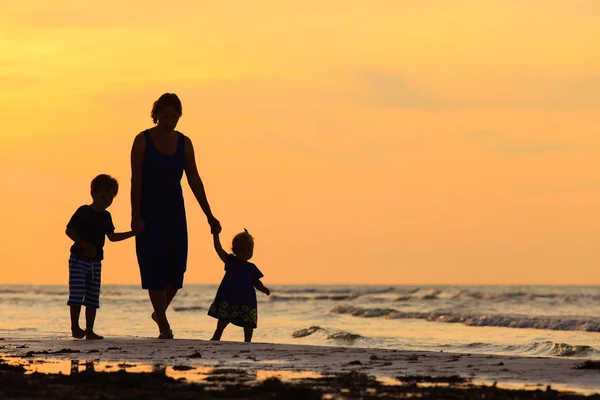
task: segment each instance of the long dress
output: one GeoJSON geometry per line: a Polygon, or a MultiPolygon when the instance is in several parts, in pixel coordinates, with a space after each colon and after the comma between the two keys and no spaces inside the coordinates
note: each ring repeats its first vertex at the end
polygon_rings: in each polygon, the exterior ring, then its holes
{"type": "Polygon", "coordinates": [[[208,315],[220,320],[224,320],[241,327],[249,327],[256,328],[258,319],[257,300],[254,284],[256,281],[264,276],[255,264],[245,261],[239,259],[232,254],[229,254],[225,266],[225,273],[214,300],[209,309],[208,315]]]}
{"type": "Polygon", "coordinates": [[[174,288],[181,288],[183,284],[184,274],[186,270],[188,250],[188,240],[186,216],[181,181],[184,170],[184,150],[185,142],[183,133],[177,132],[177,149],[174,155],[166,155],[158,151],[153,142],[149,130],[143,132],[146,142],[143,164],[141,202],[140,207],[141,217],[145,224],[145,228],[136,238],[136,251],[143,289],[159,290],[165,289],[167,284],[174,288]]]}

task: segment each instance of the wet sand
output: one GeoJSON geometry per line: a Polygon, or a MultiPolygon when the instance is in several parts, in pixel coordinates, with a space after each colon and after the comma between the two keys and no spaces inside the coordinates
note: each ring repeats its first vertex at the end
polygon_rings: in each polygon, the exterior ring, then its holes
{"type": "Polygon", "coordinates": [[[403,398],[414,395],[425,398],[505,398],[581,398],[585,395],[600,400],[600,363],[577,359],[518,357],[403,351],[379,349],[286,345],[260,343],[214,342],[187,339],[165,340],[127,337],[92,341],[68,339],[42,340],[25,340],[11,337],[0,340],[0,398],[60,398],[83,397],[113,399],[138,398],[303,398],[403,398]]]}

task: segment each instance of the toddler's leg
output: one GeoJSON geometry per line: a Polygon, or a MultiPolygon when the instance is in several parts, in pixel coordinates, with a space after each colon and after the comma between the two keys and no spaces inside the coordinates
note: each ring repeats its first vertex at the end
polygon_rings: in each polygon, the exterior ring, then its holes
{"type": "Polygon", "coordinates": [[[251,341],[253,334],[254,328],[252,327],[244,327],[244,338],[245,342],[251,342],[251,341]]]}
{"type": "Polygon", "coordinates": [[[214,333],[212,338],[210,340],[216,341],[220,340],[224,330],[227,326],[229,323],[228,321],[219,319],[217,325],[217,327],[214,333]]]}

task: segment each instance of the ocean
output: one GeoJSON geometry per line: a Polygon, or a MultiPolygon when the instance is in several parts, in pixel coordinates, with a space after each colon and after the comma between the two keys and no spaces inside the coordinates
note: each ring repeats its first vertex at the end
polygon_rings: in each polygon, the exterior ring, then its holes
{"type": "MultiPolygon", "coordinates": [[[[397,349],[511,355],[600,359],[600,287],[503,286],[269,286],[272,291],[270,298],[259,292],[259,321],[252,341],[258,342],[397,349]]],[[[0,285],[0,338],[51,339],[70,337],[69,309],[66,305],[68,290],[67,285],[0,285]]],[[[150,318],[151,308],[147,293],[136,285],[103,285],[95,331],[104,336],[157,337],[157,328],[150,318]]],[[[177,295],[168,312],[170,322],[176,338],[210,339],[217,321],[206,314],[218,286],[189,284],[177,295]]],[[[228,326],[222,340],[243,341],[242,328],[228,326]]],[[[81,325],[85,324],[83,311],[81,325]]]]}

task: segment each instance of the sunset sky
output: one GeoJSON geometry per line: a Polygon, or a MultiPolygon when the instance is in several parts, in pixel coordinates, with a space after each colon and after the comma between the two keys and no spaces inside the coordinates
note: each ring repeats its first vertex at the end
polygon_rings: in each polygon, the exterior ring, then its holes
{"type": "MultiPolygon", "coordinates": [[[[30,0],[3,4],[0,14],[0,283],[67,284],[69,240],[64,233],[66,223],[77,207],[90,201],[88,184],[97,173],[110,173],[122,184],[111,210],[118,232],[130,229],[129,154],[134,135],[151,126],[151,104],[164,92],[177,92],[184,105],[178,129],[191,137],[210,203],[223,228],[222,242],[228,246],[233,235],[246,228],[257,238],[254,261],[265,274],[264,284],[346,283],[365,284],[600,284],[600,0],[343,0],[118,1],[30,0]]],[[[222,264],[214,251],[208,225],[184,179],[191,249],[185,283],[218,283],[223,275],[222,264]]],[[[140,283],[133,239],[105,245],[103,283],[140,283]]]]}

